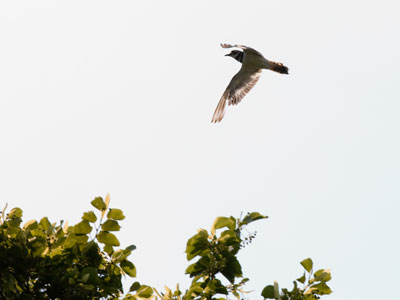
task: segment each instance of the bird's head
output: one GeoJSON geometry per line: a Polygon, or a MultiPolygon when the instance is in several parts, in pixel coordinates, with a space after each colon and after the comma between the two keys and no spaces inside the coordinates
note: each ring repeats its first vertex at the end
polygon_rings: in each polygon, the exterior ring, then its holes
{"type": "Polygon", "coordinates": [[[232,50],[230,53],[225,55],[226,56],[230,56],[232,57],[241,63],[243,62],[243,60],[244,52],[242,51],[236,50],[232,50]]]}

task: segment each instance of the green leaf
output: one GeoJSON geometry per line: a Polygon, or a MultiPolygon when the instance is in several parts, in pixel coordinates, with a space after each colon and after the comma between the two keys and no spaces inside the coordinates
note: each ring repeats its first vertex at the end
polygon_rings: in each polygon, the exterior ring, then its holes
{"type": "Polygon", "coordinates": [[[77,234],[87,234],[91,232],[92,230],[92,228],[87,220],[82,220],[82,221],[75,225],[74,228],[74,233],[77,234]]]}
{"type": "Polygon", "coordinates": [[[32,219],[34,220],[31,220],[27,222],[23,225],[23,229],[33,230],[34,229],[38,228],[38,224],[36,220],[32,219]]]}
{"type": "Polygon", "coordinates": [[[81,285],[84,289],[88,290],[92,290],[96,287],[94,285],[90,284],[82,284],[81,282],[80,287],[81,285]]]}
{"type": "Polygon", "coordinates": [[[114,234],[108,232],[102,231],[97,235],[97,238],[99,242],[109,246],[118,246],[120,245],[119,241],[114,234]]]}
{"type": "Polygon", "coordinates": [[[218,239],[218,241],[223,242],[221,243],[226,243],[228,241],[232,242],[235,241],[239,244],[240,243],[240,239],[239,238],[234,230],[226,230],[224,231],[223,231],[218,239]]]}
{"type": "Polygon", "coordinates": [[[313,265],[313,262],[311,258],[308,258],[301,261],[301,264],[308,273],[310,273],[312,269],[313,265]]]}
{"type": "Polygon", "coordinates": [[[92,267],[87,267],[82,270],[82,282],[87,283],[97,283],[99,279],[98,278],[98,271],[96,268],[92,267]]]}
{"type": "Polygon", "coordinates": [[[127,260],[125,260],[120,263],[121,268],[125,271],[124,272],[127,274],[131,277],[136,277],[136,269],[133,263],[127,260]]]}
{"type": "Polygon", "coordinates": [[[305,280],[306,280],[305,273],[305,271],[302,276],[300,278],[296,279],[298,281],[303,284],[304,284],[305,280]]]}
{"type": "Polygon", "coordinates": [[[135,245],[131,245],[127,247],[126,246],[126,250],[128,250],[132,251],[136,249],[136,246],[135,245]]]}
{"type": "Polygon", "coordinates": [[[189,261],[198,255],[205,252],[209,251],[208,231],[201,229],[193,236],[188,240],[186,249],[185,253],[187,254],[187,260],[189,261]]]}
{"type": "Polygon", "coordinates": [[[16,207],[17,208],[14,208],[8,213],[6,218],[8,219],[15,218],[21,218],[22,216],[22,210],[20,208],[16,207]]]}
{"type": "Polygon", "coordinates": [[[65,241],[64,240],[63,247],[66,248],[72,248],[77,242],[76,238],[74,234],[69,234],[65,241]]]}
{"type": "Polygon", "coordinates": [[[248,213],[243,219],[240,223],[240,226],[245,225],[246,225],[257,220],[264,219],[268,218],[268,216],[261,215],[260,213],[256,212],[251,212],[253,213],[248,213]]]}
{"type": "Polygon", "coordinates": [[[153,289],[149,286],[145,285],[141,285],[141,286],[137,291],[137,295],[142,298],[150,298],[153,294],[153,289]]]}
{"type": "Polygon", "coordinates": [[[61,255],[63,253],[63,249],[61,247],[57,247],[59,248],[53,249],[50,253],[50,258],[53,258],[54,256],[61,255]]]}
{"type": "Polygon", "coordinates": [[[205,293],[208,293],[208,289],[209,290],[215,293],[221,294],[228,295],[228,291],[224,285],[222,285],[221,281],[217,279],[214,279],[209,281],[205,290],[205,293]]]}
{"type": "Polygon", "coordinates": [[[137,282],[134,282],[131,286],[129,290],[131,292],[133,292],[137,290],[141,287],[140,283],[136,281],[137,282]]]}
{"type": "Polygon", "coordinates": [[[192,284],[187,294],[193,297],[197,296],[203,293],[203,289],[202,287],[198,285],[194,285],[192,284]]]}
{"type": "Polygon", "coordinates": [[[310,287],[309,290],[314,294],[323,295],[327,295],[332,293],[331,289],[330,289],[326,283],[322,282],[317,284],[316,284],[310,287]]]}
{"type": "Polygon", "coordinates": [[[106,209],[106,205],[102,197],[97,197],[92,201],[91,202],[92,206],[93,206],[97,209],[101,211],[104,211],[106,209]]]}
{"type": "Polygon", "coordinates": [[[321,281],[326,282],[330,280],[331,280],[331,273],[329,269],[320,269],[314,273],[314,277],[317,281],[321,281]]]}
{"type": "Polygon", "coordinates": [[[86,283],[90,276],[90,274],[85,274],[81,277],[81,281],[85,283],[86,283]]]}
{"type": "Polygon", "coordinates": [[[43,230],[45,230],[47,233],[52,227],[52,226],[47,217],[44,217],[40,220],[40,224],[43,230]]]}
{"type": "Polygon", "coordinates": [[[185,274],[189,274],[191,278],[192,277],[202,274],[208,267],[205,261],[208,259],[209,261],[209,258],[207,257],[203,257],[198,261],[188,266],[186,270],[185,269],[185,274]]]}
{"type": "Polygon", "coordinates": [[[269,285],[265,287],[264,288],[261,293],[261,296],[265,297],[263,298],[271,299],[275,299],[275,297],[274,290],[275,290],[273,285],[269,285]]]}
{"type": "Polygon", "coordinates": [[[113,252],[113,247],[108,245],[104,246],[103,250],[108,254],[111,255],[113,252]]]}
{"type": "Polygon", "coordinates": [[[88,240],[88,236],[85,234],[78,234],[80,235],[75,235],[75,239],[77,242],[77,243],[81,244],[85,244],[88,240]]]}
{"type": "Polygon", "coordinates": [[[102,224],[102,230],[107,231],[119,231],[121,227],[118,223],[117,221],[108,219],[105,223],[102,224]]]}
{"type": "Polygon", "coordinates": [[[231,218],[223,217],[217,217],[214,221],[214,222],[211,228],[211,234],[214,235],[215,235],[216,230],[221,228],[226,227],[232,230],[236,229],[235,228],[235,222],[230,219],[231,218]]]}
{"type": "Polygon", "coordinates": [[[93,211],[87,211],[89,212],[85,212],[82,217],[83,220],[86,220],[92,223],[96,222],[97,218],[93,211]]]}
{"type": "Polygon", "coordinates": [[[224,252],[223,255],[225,259],[225,265],[221,270],[222,275],[226,278],[232,283],[234,283],[235,277],[241,277],[242,275],[242,271],[241,266],[239,262],[236,257],[228,252],[224,252]]]}
{"type": "Polygon", "coordinates": [[[124,217],[122,210],[118,209],[110,209],[107,215],[107,218],[110,219],[117,220],[121,220],[125,219],[125,215],[124,217]]]}
{"type": "Polygon", "coordinates": [[[131,253],[131,251],[126,249],[120,249],[116,251],[115,251],[112,256],[114,262],[117,263],[121,262],[127,258],[131,253]]]}
{"type": "Polygon", "coordinates": [[[42,231],[44,230],[38,229],[34,229],[30,231],[32,235],[32,236],[37,237],[42,237],[45,241],[46,237],[46,236],[44,232],[42,231]]]}

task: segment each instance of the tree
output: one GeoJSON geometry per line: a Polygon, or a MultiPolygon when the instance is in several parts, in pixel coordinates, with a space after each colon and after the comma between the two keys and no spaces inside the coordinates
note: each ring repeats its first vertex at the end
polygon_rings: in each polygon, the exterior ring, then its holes
{"type": "MultiPolygon", "coordinates": [[[[193,279],[189,288],[183,292],[178,284],[174,292],[167,287],[164,293],[136,281],[130,287],[129,292],[123,293],[122,276],[136,277],[136,268],[128,258],[131,253],[136,247],[132,245],[125,248],[119,248],[120,242],[113,232],[119,231],[120,223],[125,217],[120,209],[109,207],[110,198],[108,194],[105,199],[98,197],[90,202],[97,212],[91,211],[83,213],[82,221],[70,227],[62,221],[58,223],[51,223],[46,216],[39,221],[31,220],[22,225],[22,209],[14,208],[6,214],[4,209],[0,218],[0,299],[144,299],[181,300],[224,299],[231,295],[239,299],[243,298],[243,287],[249,279],[243,277],[241,265],[237,258],[237,253],[254,239],[256,233],[245,233],[244,228],[252,222],[268,218],[256,212],[249,213],[242,218],[226,217],[218,217],[214,222],[209,233],[203,228],[188,240],[186,250],[188,261],[196,260],[186,268],[186,273],[193,279]]],[[[331,278],[329,270],[319,270],[314,273],[312,259],[305,259],[301,263],[306,272],[296,281],[305,285],[300,289],[294,281],[294,287],[290,292],[286,289],[279,290],[277,283],[265,287],[261,294],[264,298],[288,300],[302,300],[316,299],[331,292],[326,284],[331,278]]]]}

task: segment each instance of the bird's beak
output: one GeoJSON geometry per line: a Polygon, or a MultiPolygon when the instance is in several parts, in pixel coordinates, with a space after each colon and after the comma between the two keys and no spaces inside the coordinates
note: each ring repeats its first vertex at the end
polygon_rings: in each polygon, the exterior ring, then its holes
{"type": "Polygon", "coordinates": [[[230,54],[226,54],[225,56],[230,56],[230,54]]]}

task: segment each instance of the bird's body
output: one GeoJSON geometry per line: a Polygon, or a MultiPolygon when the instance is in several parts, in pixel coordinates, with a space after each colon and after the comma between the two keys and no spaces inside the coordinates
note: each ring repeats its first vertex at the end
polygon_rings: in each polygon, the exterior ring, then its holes
{"type": "Polygon", "coordinates": [[[238,104],[257,82],[263,69],[267,69],[284,74],[288,74],[288,68],[282,64],[273,62],[265,59],[261,53],[249,47],[237,45],[220,44],[224,48],[229,48],[236,47],[241,49],[244,51],[234,50],[226,56],[230,56],[242,63],[242,66],[238,73],[232,78],[219,102],[212,118],[212,122],[216,123],[221,121],[225,113],[226,105],[226,101],[230,105],[238,104]]]}

